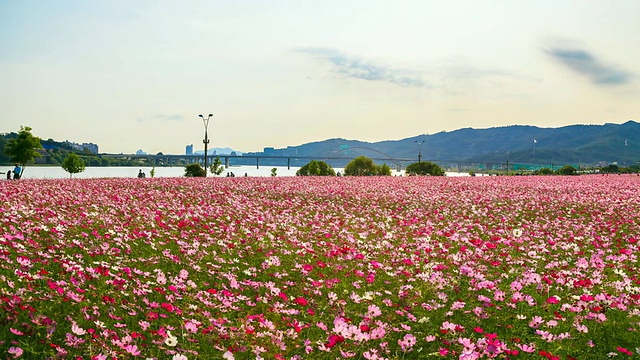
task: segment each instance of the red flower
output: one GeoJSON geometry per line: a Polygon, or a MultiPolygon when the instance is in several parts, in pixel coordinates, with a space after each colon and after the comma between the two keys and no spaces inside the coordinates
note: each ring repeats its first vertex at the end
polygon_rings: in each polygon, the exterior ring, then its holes
{"type": "Polygon", "coordinates": [[[308,305],[308,301],[303,297],[297,297],[295,300],[295,302],[299,305],[303,306],[307,306],[308,305]]]}
{"type": "Polygon", "coordinates": [[[329,348],[331,348],[340,343],[344,342],[344,337],[343,337],[339,335],[333,334],[328,337],[328,342],[325,346],[329,348]]]}

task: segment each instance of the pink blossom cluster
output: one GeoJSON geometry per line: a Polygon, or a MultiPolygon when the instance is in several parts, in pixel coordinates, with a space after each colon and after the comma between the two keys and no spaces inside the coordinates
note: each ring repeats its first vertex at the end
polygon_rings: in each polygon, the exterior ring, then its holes
{"type": "Polygon", "coordinates": [[[0,351],[8,358],[114,359],[119,358],[171,359],[221,358],[228,359],[383,359],[440,357],[464,359],[521,358],[573,359],[640,356],[640,271],[638,265],[640,223],[640,178],[631,176],[398,178],[198,178],[31,180],[0,183],[0,351]]]}

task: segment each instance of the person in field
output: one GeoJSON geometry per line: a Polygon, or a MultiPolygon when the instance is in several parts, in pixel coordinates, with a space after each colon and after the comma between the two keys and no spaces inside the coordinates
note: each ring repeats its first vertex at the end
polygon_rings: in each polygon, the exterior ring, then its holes
{"type": "Polygon", "coordinates": [[[13,172],[13,179],[15,180],[20,179],[22,168],[17,164],[16,163],[13,172]]]}

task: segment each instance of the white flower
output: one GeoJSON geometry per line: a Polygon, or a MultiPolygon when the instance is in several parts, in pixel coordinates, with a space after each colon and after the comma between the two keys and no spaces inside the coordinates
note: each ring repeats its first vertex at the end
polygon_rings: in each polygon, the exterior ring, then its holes
{"type": "Polygon", "coordinates": [[[520,228],[516,228],[518,229],[513,229],[513,236],[517,238],[519,238],[522,234],[522,229],[520,228]]]}
{"type": "Polygon", "coordinates": [[[223,359],[228,360],[234,360],[235,358],[233,354],[229,351],[228,351],[223,354],[223,359]]]}
{"type": "Polygon", "coordinates": [[[167,331],[168,336],[164,341],[167,346],[173,347],[177,345],[177,337],[171,335],[170,331],[167,331]]]}

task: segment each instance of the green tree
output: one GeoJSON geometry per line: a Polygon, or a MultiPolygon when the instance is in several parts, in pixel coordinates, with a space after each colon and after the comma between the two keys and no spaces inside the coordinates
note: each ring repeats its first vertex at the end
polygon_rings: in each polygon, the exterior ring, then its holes
{"type": "Polygon", "coordinates": [[[296,176],[336,176],[334,169],[330,165],[323,161],[312,160],[308,163],[300,168],[296,173],[296,176]]]}
{"type": "Polygon", "coordinates": [[[554,173],[552,169],[548,168],[544,167],[546,168],[542,168],[537,171],[537,174],[544,175],[553,175],[553,173],[554,173]]]}
{"type": "Polygon", "coordinates": [[[16,138],[13,138],[8,141],[5,147],[5,154],[9,155],[12,161],[22,166],[22,173],[24,173],[24,168],[28,162],[33,162],[36,157],[42,157],[37,150],[42,148],[41,139],[32,135],[31,132],[32,128],[27,126],[21,126],[21,129],[16,138]]]}
{"type": "Polygon", "coordinates": [[[10,162],[10,158],[9,156],[5,154],[5,149],[7,141],[4,135],[0,135],[0,164],[8,163],[10,162]]]}
{"type": "Polygon", "coordinates": [[[604,173],[619,173],[620,170],[617,164],[611,164],[606,167],[605,167],[600,170],[604,173]]]}
{"type": "Polygon", "coordinates": [[[567,165],[558,170],[558,173],[561,175],[575,175],[577,174],[577,170],[573,167],[569,165],[567,165]]]}
{"type": "Polygon", "coordinates": [[[224,168],[222,165],[222,163],[219,156],[215,158],[213,162],[210,166],[210,171],[212,174],[219,175],[223,172],[224,168]]]}
{"type": "Polygon", "coordinates": [[[373,162],[373,160],[364,156],[359,156],[351,161],[346,165],[344,170],[344,174],[348,176],[371,176],[377,174],[377,166],[373,162]]]}
{"type": "Polygon", "coordinates": [[[377,168],[377,175],[387,176],[391,176],[391,168],[385,163],[378,167],[377,168]]]}
{"type": "Polygon", "coordinates": [[[150,174],[151,178],[154,178],[155,176],[155,166],[150,170],[150,174]]]}
{"type": "Polygon", "coordinates": [[[195,163],[197,164],[190,164],[185,167],[185,176],[188,177],[205,177],[206,174],[204,169],[199,164],[195,163]]]}
{"type": "Polygon", "coordinates": [[[74,153],[69,153],[62,163],[61,165],[63,169],[69,173],[71,178],[73,174],[76,174],[85,171],[85,164],[83,160],[79,156],[74,153]]]}
{"type": "Polygon", "coordinates": [[[271,169],[271,175],[272,177],[276,177],[277,175],[277,167],[276,169],[275,167],[271,169]]]}
{"type": "Polygon", "coordinates": [[[406,171],[405,169],[406,174],[411,175],[422,175],[441,176],[445,176],[445,172],[441,167],[434,163],[430,162],[420,162],[416,163],[413,163],[407,166],[406,171]]]}

